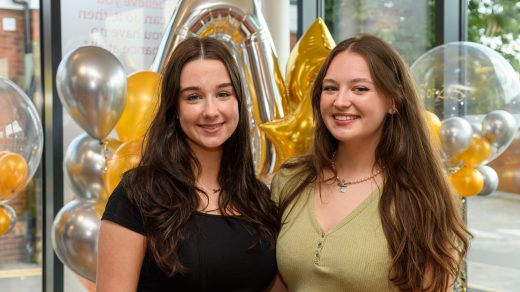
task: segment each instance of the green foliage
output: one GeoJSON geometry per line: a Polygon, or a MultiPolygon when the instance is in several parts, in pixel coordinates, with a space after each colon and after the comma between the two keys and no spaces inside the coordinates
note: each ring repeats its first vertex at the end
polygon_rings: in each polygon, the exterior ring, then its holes
{"type": "Polygon", "coordinates": [[[501,53],[511,64],[516,71],[520,73],[520,1],[506,0],[468,0],[468,40],[474,42],[480,43],[489,47],[501,53]]]}

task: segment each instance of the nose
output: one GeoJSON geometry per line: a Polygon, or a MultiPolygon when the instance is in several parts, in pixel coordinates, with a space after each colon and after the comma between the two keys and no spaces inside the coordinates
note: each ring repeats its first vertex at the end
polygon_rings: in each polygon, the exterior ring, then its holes
{"type": "Polygon", "coordinates": [[[339,90],[334,101],[334,103],[333,105],[337,108],[348,108],[352,103],[352,99],[351,92],[348,90],[342,88],[342,89],[339,90]]]}
{"type": "Polygon", "coordinates": [[[215,98],[209,97],[208,96],[205,100],[205,102],[203,110],[203,117],[209,119],[213,119],[217,117],[218,115],[218,109],[215,98]]]}

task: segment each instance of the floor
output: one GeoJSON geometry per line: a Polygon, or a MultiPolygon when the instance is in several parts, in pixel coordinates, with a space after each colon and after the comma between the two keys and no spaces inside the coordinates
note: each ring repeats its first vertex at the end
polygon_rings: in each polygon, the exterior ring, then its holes
{"type": "Polygon", "coordinates": [[[508,193],[495,193],[487,197],[476,197],[467,199],[467,218],[470,229],[474,236],[467,259],[468,267],[468,282],[475,290],[469,291],[520,291],[520,195],[508,193]]]}

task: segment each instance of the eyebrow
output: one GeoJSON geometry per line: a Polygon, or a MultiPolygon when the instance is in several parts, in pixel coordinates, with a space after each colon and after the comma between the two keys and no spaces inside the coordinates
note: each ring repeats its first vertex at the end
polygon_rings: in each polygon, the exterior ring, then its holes
{"type": "MultiPolygon", "coordinates": [[[[349,81],[351,83],[357,83],[361,82],[373,84],[374,83],[370,80],[365,78],[356,78],[349,81]]],[[[327,82],[336,83],[338,82],[333,79],[327,78],[323,80],[323,83],[327,82]]]]}
{"type": "MultiPolygon", "coordinates": [[[[194,86],[188,86],[190,87],[186,87],[180,90],[179,93],[182,93],[186,91],[195,91],[200,89],[200,87],[194,86]]],[[[222,83],[217,86],[217,88],[222,88],[231,87],[233,86],[232,83],[222,83]]]]}

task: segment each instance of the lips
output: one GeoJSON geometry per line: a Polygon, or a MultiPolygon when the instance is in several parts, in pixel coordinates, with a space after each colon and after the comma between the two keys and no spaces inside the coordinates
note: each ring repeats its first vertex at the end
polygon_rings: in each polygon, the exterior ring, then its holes
{"type": "Polygon", "coordinates": [[[350,121],[355,120],[361,118],[357,115],[343,114],[332,114],[333,118],[338,121],[350,121]]]}
{"type": "Polygon", "coordinates": [[[198,126],[202,128],[205,132],[212,133],[216,132],[221,129],[224,124],[224,122],[220,123],[204,124],[199,124],[198,126]]]}

